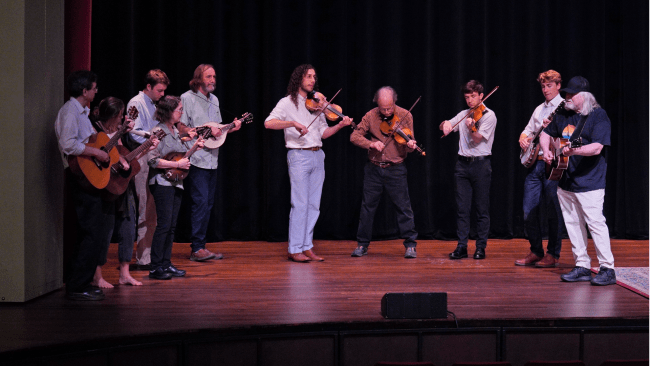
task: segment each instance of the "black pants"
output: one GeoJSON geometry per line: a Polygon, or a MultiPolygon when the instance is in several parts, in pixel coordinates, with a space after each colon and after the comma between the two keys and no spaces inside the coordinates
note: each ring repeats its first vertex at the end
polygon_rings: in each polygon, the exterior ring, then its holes
{"type": "Polygon", "coordinates": [[[396,210],[400,238],[404,239],[404,247],[416,247],[417,233],[415,229],[414,217],[409,198],[407,179],[407,170],[404,164],[381,168],[369,162],[364,167],[363,195],[360,216],[360,220],[357,235],[358,245],[368,247],[371,239],[374,216],[381,198],[382,193],[385,187],[396,210]]]}
{"type": "Polygon", "coordinates": [[[66,292],[80,292],[88,290],[93,279],[94,274],[99,263],[102,251],[108,244],[114,223],[114,203],[110,201],[105,201],[101,199],[99,192],[86,192],[79,184],[76,177],[66,168],[66,178],[73,198],[77,219],[77,238],[76,253],[71,266],[70,275],[66,284],[66,292]]]}
{"type": "Polygon", "coordinates": [[[455,168],[456,188],[456,200],[458,208],[457,219],[457,225],[458,247],[467,247],[470,228],[470,216],[472,204],[474,205],[477,214],[476,227],[478,238],[476,242],[476,248],[485,248],[487,244],[487,240],[490,226],[489,205],[489,200],[491,176],[492,169],[490,159],[477,160],[469,162],[460,159],[460,156],[455,168]]]}

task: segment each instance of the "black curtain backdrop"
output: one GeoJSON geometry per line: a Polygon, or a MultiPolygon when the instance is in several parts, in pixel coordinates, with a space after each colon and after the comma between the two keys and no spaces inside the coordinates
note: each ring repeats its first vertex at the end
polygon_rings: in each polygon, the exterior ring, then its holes
{"type": "MultiPolygon", "coordinates": [[[[384,84],[394,87],[399,95],[398,105],[407,109],[421,95],[423,100],[413,109],[415,138],[427,152],[426,158],[412,153],[407,160],[410,193],[419,239],[455,239],[456,222],[453,173],[458,147],[457,133],[443,139],[437,125],[466,107],[459,86],[470,79],[480,80],[488,91],[497,85],[501,87],[486,103],[499,118],[493,148],[491,194],[491,238],[524,237],[522,210],[523,181],[527,170],[520,164],[518,138],[536,106],[544,101],[536,75],[551,68],[561,73],[565,83],[577,74],[588,78],[592,91],[613,122],[604,210],[612,238],[648,239],[648,1],[581,1],[382,1],[374,0],[288,1],[214,1],[186,0],[182,2],[144,1],[93,1],[92,36],[92,68],[99,76],[99,92],[93,104],[110,95],[127,101],[143,89],[144,74],[151,68],[162,68],[172,80],[167,94],[179,95],[188,90],[193,71],[201,62],[214,64],[217,75],[216,93],[227,121],[246,111],[253,112],[256,121],[229,135],[220,152],[217,197],[208,233],[208,241],[235,240],[287,241],[290,195],[283,132],[264,129],[263,122],[285,91],[290,73],[299,64],[312,63],[319,77],[320,91],[328,97],[343,88],[335,102],[357,122],[372,107],[373,92],[384,84]]],[[[349,143],[350,129],[345,129],[325,141],[326,175],[319,219],[314,232],[317,239],[355,239],[359,213],[366,152],[349,143]]],[[[396,238],[398,234],[391,202],[384,198],[375,218],[374,239],[396,238]]],[[[189,241],[189,210],[184,203],[178,223],[177,241],[189,241]]]]}

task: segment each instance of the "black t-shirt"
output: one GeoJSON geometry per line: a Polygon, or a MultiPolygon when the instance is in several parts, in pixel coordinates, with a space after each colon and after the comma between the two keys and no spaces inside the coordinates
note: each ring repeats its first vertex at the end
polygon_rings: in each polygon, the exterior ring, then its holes
{"type": "MultiPolygon", "coordinates": [[[[580,136],[584,145],[599,143],[604,146],[599,155],[589,156],[574,155],[569,157],[569,164],[559,183],[560,188],[564,190],[578,193],[591,191],[605,188],[606,182],[607,158],[607,147],[610,146],[611,123],[605,111],[601,108],[596,108],[587,116],[584,127],[580,136]]],[[[570,138],[573,131],[578,124],[582,116],[578,114],[568,116],[564,114],[558,114],[554,120],[544,130],[549,136],[554,137],[570,138]]]]}

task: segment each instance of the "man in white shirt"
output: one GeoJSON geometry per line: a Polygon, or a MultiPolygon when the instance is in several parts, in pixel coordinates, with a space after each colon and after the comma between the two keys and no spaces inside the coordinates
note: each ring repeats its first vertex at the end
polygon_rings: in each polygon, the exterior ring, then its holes
{"type": "MultiPolygon", "coordinates": [[[[515,261],[515,265],[523,266],[548,267],[555,267],[558,262],[560,255],[564,225],[561,208],[557,196],[558,181],[548,180],[546,176],[546,165],[542,158],[542,149],[539,150],[536,160],[530,168],[524,182],[524,188],[523,205],[525,229],[530,245],[530,252],[526,257],[515,261]],[[545,202],[547,210],[548,232],[547,252],[545,256],[542,240],[542,233],[540,219],[542,206],[545,202]]],[[[561,86],[561,75],[552,69],[539,74],[537,80],[540,84],[545,101],[536,108],[527,125],[520,135],[519,142],[522,151],[526,151],[531,144],[538,144],[541,130],[551,122],[547,118],[552,112],[565,113],[560,105],[563,100],[559,93],[561,86]]]]}
{"type": "MultiPolygon", "coordinates": [[[[138,174],[134,177],[134,181],[137,198],[138,217],[137,230],[136,267],[143,270],[149,270],[151,245],[156,225],[156,216],[155,203],[149,189],[148,181],[149,167],[148,162],[149,154],[145,154],[138,161],[141,168],[138,174]]],[[[141,134],[150,131],[159,123],[153,118],[156,108],[156,104],[164,94],[171,81],[161,69],[149,70],[145,78],[145,88],[130,100],[127,106],[127,112],[132,106],[138,110],[138,116],[135,121],[134,132],[131,132],[130,136],[138,145],[143,143],[148,139],[141,134]]],[[[130,146],[131,150],[137,146],[130,146]]]]}
{"type": "Polygon", "coordinates": [[[285,145],[288,150],[287,157],[291,187],[291,207],[289,227],[288,254],[288,259],[297,262],[321,261],[325,260],[313,253],[313,231],[320,212],[320,202],[325,175],[324,166],[325,155],[322,149],[322,140],[331,136],[345,126],[349,126],[353,122],[347,115],[336,125],[329,127],[324,114],[317,117],[318,111],[310,113],[305,104],[308,94],[317,89],[317,77],[314,67],[308,64],[304,64],[297,67],[292,73],[287,90],[287,95],[281,99],[265,121],[266,129],[284,130],[285,145]]]}

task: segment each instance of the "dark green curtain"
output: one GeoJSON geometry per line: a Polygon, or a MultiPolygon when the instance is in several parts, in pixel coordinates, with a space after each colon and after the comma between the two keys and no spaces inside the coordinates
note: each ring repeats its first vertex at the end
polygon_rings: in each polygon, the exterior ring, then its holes
{"type": "MultiPolygon", "coordinates": [[[[217,198],[207,240],[255,240],[282,241],[287,239],[290,191],[282,131],[264,130],[263,121],[284,94],[291,71],[299,64],[310,63],[316,67],[321,91],[328,97],[343,88],[336,100],[346,114],[358,121],[371,107],[374,90],[388,84],[399,93],[398,105],[407,108],[421,95],[423,100],[413,109],[415,137],[427,152],[426,158],[413,154],[407,159],[409,189],[420,239],[455,239],[454,167],[457,151],[457,135],[440,139],[439,123],[466,108],[459,87],[471,78],[481,80],[488,91],[497,85],[501,88],[486,102],[499,119],[492,153],[491,238],[524,237],[522,210],[523,181],[527,170],[519,163],[518,137],[537,105],[544,101],[536,75],[551,68],[561,73],[565,82],[577,74],[587,78],[597,99],[613,121],[604,212],[613,238],[648,238],[648,1],[618,1],[598,0],[558,1],[389,1],[377,0],[287,1],[234,1],[186,0],[182,2],[140,1],[93,1],[92,38],[92,68],[99,76],[99,93],[94,103],[110,95],[127,101],[143,88],[144,73],[153,68],[163,69],[172,81],[167,94],[179,95],[186,91],[196,65],[211,62],[217,71],[217,90],[224,116],[231,119],[247,110],[255,115],[255,122],[228,136],[220,154],[217,198]]],[[[314,233],[317,239],[355,239],[366,153],[349,142],[349,128],[325,140],[326,174],[320,217],[314,233]]],[[[375,216],[375,239],[394,238],[398,235],[391,203],[385,199],[375,216]]],[[[176,240],[189,240],[189,213],[183,204],[176,240]]]]}

